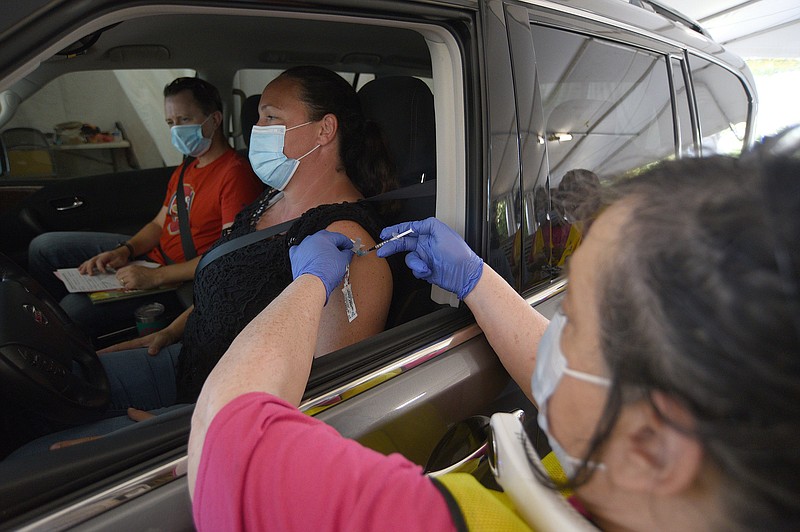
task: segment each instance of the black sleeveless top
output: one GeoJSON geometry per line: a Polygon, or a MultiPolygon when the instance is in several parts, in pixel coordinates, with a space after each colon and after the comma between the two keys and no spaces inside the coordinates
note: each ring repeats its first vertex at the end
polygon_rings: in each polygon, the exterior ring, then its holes
{"type": "MultiPolygon", "coordinates": [[[[288,248],[308,236],[339,220],[350,220],[360,224],[377,242],[382,225],[378,216],[367,202],[320,205],[304,213],[287,232],[233,251],[208,264],[196,277],[194,283],[194,309],[186,322],[177,373],[177,399],[179,403],[194,403],[208,375],[241,330],[293,281],[288,248]]],[[[210,248],[254,231],[257,221],[277,194],[276,190],[268,189],[253,203],[241,211],[228,231],[210,248]]]]}

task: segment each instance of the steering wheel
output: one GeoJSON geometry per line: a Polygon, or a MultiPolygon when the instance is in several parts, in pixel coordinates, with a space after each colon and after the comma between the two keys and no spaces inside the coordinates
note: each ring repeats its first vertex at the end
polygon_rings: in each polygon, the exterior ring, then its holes
{"type": "Polygon", "coordinates": [[[23,270],[0,252],[0,392],[5,400],[22,405],[50,419],[67,423],[80,423],[92,419],[108,405],[110,395],[109,383],[102,365],[87,335],[78,328],[49,294],[23,270]]]}

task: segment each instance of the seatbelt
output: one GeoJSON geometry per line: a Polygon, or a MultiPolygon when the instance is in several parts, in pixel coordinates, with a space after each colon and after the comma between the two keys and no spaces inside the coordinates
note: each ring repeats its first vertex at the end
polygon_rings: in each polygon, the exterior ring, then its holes
{"type": "MultiPolygon", "coordinates": [[[[204,254],[197,266],[195,272],[195,277],[203,268],[223,255],[266,239],[289,229],[299,218],[298,217],[273,226],[246,234],[224,243],[204,254]]],[[[435,195],[436,189],[436,183],[434,179],[426,182],[392,190],[366,199],[363,201],[371,202],[390,201],[402,199],[410,199],[435,195]]]]}
{"type": "Polygon", "coordinates": [[[241,248],[266,239],[279,233],[287,230],[300,218],[295,218],[273,226],[246,234],[224,243],[204,254],[197,266],[195,272],[195,277],[205,267],[215,260],[224,255],[241,248]]]}
{"type": "Polygon", "coordinates": [[[176,191],[176,199],[179,223],[180,235],[184,256],[184,260],[188,262],[197,256],[197,252],[194,245],[189,224],[189,217],[183,185],[183,180],[185,172],[188,167],[195,159],[193,156],[187,156],[181,169],[176,191]]]}

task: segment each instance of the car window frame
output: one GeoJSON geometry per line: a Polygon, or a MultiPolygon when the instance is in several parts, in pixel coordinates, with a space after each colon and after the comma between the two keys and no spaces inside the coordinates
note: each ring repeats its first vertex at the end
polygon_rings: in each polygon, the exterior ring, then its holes
{"type": "MultiPolygon", "coordinates": [[[[439,52],[434,61],[434,90],[449,97],[434,98],[436,117],[451,117],[446,121],[437,119],[437,196],[444,199],[441,203],[437,201],[437,215],[463,232],[466,217],[464,203],[467,158],[464,97],[466,76],[461,66],[462,46],[445,24],[436,25],[417,18],[417,22],[407,21],[402,25],[424,33],[439,52]]],[[[133,452],[133,457],[119,453],[120,438],[110,437],[105,442],[91,442],[93,447],[89,453],[78,446],[61,450],[58,457],[50,456],[43,462],[34,457],[21,459],[9,469],[21,472],[38,467],[46,467],[47,472],[17,487],[17,491],[31,494],[38,491],[40,495],[29,502],[38,504],[47,498],[38,488],[46,477],[63,485],[52,493],[51,497],[62,497],[61,502],[73,498],[66,494],[72,487],[81,486],[80,493],[101,489],[113,484],[115,478],[142,474],[165,459],[170,460],[185,450],[179,434],[188,434],[188,422],[187,411],[164,419],[158,425],[168,428],[168,435],[156,437],[157,447],[133,452]],[[149,457],[143,464],[138,461],[145,456],[149,457]]],[[[27,64],[34,64],[52,50],[58,50],[81,35],[121,22],[129,16],[141,17],[153,15],[145,7],[123,8],[87,21],[84,25],[58,37],[27,64]]],[[[387,349],[380,350],[381,359],[378,370],[384,374],[395,362],[395,358],[409,350],[408,332],[413,330],[417,337],[416,344],[422,346],[430,342],[431,335],[420,335],[419,322],[394,333],[399,339],[387,349]]],[[[174,6],[160,11],[203,13],[210,15],[224,13],[235,14],[231,10],[219,8],[191,9],[185,6],[174,6]]],[[[453,331],[463,326],[465,313],[454,309],[444,309],[442,321],[453,321],[453,315],[458,316],[450,327],[453,331]]],[[[398,24],[366,15],[356,20],[362,23],[391,26],[398,24]]],[[[267,8],[256,15],[265,17],[286,16],[282,10],[267,8]]],[[[32,504],[24,504],[17,509],[23,514],[32,504]]],[[[417,365],[405,362],[405,369],[411,369],[417,365]]],[[[449,302],[452,298],[446,292],[442,299],[449,302]]],[[[352,16],[336,16],[344,20],[353,20],[352,16]]],[[[345,379],[351,382],[357,376],[349,375],[345,379]]],[[[179,477],[183,474],[179,468],[173,471],[179,477]]],[[[29,67],[23,66],[15,72],[23,72],[29,67]]],[[[435,321],[428,320],[431,329],[435,327],[435,321]]],[[[60,503],[56,500],[50,503],[55,508],[60,503]]],[[[157,431],[148,427],[151,434],[157,431]]]]}

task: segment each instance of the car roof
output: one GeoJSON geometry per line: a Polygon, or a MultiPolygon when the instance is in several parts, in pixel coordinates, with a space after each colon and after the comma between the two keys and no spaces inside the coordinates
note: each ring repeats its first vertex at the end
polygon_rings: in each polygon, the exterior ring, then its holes
{"type": "MultiPolygon", "coordinates": [[[[241,68],[282,69],[299,64],[323,64],[337,71],[425,76],[430,74],[429,52],[423,40],[405,28],[362,25],[355,32],[352,25],[323,16],[316,19],[300,18],[283,3],[274,7],[268,18],[263,1],[252,5],[260,10],[225,8],[225,2],[193,2],[191,6],[147,5],[120,0],[92,0],[75,6],[69,3],[39,0],[35,2],[16,3],[0,32],[0,91],[9,87],[9,74],[17,69],[16,75],[10,76],[15,92],[23,98],[63,72],[78,70],[152,68],[196,68],[201,76],[210,76],[212,82],[219,83],[241,68]],[[32,33],[49,40],[61,36],[62,41],[41,58],[40,69],[24,68],[25,59],[32,59],[43,44],[30,41],[32,33]],[[83,42],[96,38],[89,48],[69,60],[59,50],[76,49],[81,43],[69,44],[77,29],[83,42]],[[104,27],[102,16],[112,11],[127,8],[126,15],[110,18],[104,27]],[[82,29],[94,17],[98,17],[95,32],[88,37],[82,29]],[[278,20],[274,17],[277,10],[285,10],[278,20]],[[229,35],[240,35],[242,39],[231,39],[229,35]],[[323,38],[324,50],[318,45],[323,38]]],[[[725,53],[722,47],[710,40],[696,23],[654,2],[643,2],[651,8],[644,9],[620,0],[528,0],[533,4],[563,12],[580,14],[600,21],[628,27],[635,31],[686,45],[735,65],[742,60],[725,53]]],[[[478,2],[456,2],[475,9],[478,2]]],[[[236,2],[236,8],[248,8],[248,2],[236,2]]],[[[361,2],[366,9],[374,9],[371,2],[361,2]]]]}

